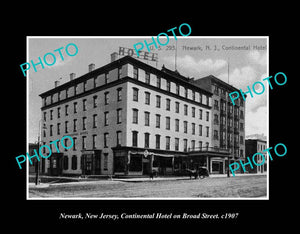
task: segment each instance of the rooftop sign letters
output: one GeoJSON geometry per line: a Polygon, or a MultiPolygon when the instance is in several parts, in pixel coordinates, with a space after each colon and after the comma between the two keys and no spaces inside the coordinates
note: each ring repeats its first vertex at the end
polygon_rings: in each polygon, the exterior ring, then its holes
{"type": "Polygon", "coordinates": [[[158,62],[158,55],[157,53],[153,53],[144,51],[139,51],[139,56],[136,54],[134,49],[123,47],[119,47],[119,56],[126,56],[128,55],[132,57],[141,59],[151,61],[158,62]]]}

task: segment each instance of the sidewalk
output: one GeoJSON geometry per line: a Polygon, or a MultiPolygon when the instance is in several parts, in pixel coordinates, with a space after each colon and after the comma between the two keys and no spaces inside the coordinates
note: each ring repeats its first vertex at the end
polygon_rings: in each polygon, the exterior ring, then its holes
{"type": "MultiPolygon", "coordinates": [[[[169,181],[180,180],[195,180],[194,177],[190,178],[189,176],[171,176],[159,177],[155,177],[152,179],[147,176],[143,177],[139,177],[121,178],[98,179],[84,180],[75,181],[71,182],[45,183],[41,183],[38,185],[34,185],[36,184],[31,182],[28,184],[30,189],[31,188],[46,188],[50,186],[69,185],[75,184],[76,185],[80,184],[103,183],[127,182],[135,183],[142,182],[169,181]]],[[[230,175],[230,178],[240,177],[247,176],[252,176],[267,175],[266,173],[260,174],[252,174],[248,173],[250,174],[237,174],[234,176],[230,175]]],[[[202,179],[213,178],[218,178],[222,177],[226,178],[228,174],[212,174],[208,177],[206,177],[202,179]]]]}

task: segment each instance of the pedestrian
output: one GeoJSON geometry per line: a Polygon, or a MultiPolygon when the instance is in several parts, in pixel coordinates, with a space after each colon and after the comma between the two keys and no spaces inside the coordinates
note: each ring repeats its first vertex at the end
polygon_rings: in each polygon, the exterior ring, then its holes
{"type": "Polygon", "coordinates": [[[149,178],[153,180],[154,176],[154,172],[152,170],[149,175],[151,177],[149,178]]]}

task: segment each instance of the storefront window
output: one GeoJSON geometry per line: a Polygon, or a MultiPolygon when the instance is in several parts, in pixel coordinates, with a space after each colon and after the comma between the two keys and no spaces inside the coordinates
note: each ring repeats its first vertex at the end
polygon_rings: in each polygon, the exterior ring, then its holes
{"type": "Polygon", "coordinates": [[[142,156],[140,155],[133,155],[131,154],[130,158],[129,171],[142,171],[142,156]]]}

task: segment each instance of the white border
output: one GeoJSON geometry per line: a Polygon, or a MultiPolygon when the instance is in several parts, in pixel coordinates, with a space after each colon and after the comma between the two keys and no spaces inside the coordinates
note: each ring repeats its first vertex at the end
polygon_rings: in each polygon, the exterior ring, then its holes
{"type": "MultiPolygon", "coordinates": [[[[63,198],[65,197],[35,198],[36,197],[29,198],[29,163],[27,159],[26,162],[26,200],[125,200],[123,201],[130,200],[269,200],[269,157],[267,157],[267,197],[253,197],[249,198],[245,197],[227,197],[209,198],[201,197],[203,198],[185,197],[181,198],[158,197],[149,198],[141,197],[126,198],[120,197],[113,197],[107,198],[103,197],[95,198],[69,197],[63,198]]],[[[29,39],[32,38],[36,39],[51,38],[59,38],[64,39],[73,38],[82,39],[87,38],[91,39],[96,38],[124,38],[128,39],[133,38],[151,38],[151,36],[26,36],[26,62],[30,61],[29,60],[29,39]]],[[[177,38],[208,39],[210,38],[215,39],[267,39],[267,76],[269,76],[269,36],[187,36],[189,37],[176,36],[177,38]]],[[[29,141],[28,143],[29,135],[28,128],[29,116],[28,112],[29,104],[29,88],[30,70],[27,71],[26,92],[27,92],[26,97],[27,98],[26,105],[26,149],[29,153],[29,141]]],[[[267,115],[268,120],[267,127],[267,148],[269,148],[269,86],[267,86],[267,106],[268,110],[267,115]]],[[[80,183],[79,181],[75,183],[80,183]]],[[[168,37],[172,38],[171,36],[168,37]]],[[[246,127],[246,121],[245,124],[246,127]]]]}

